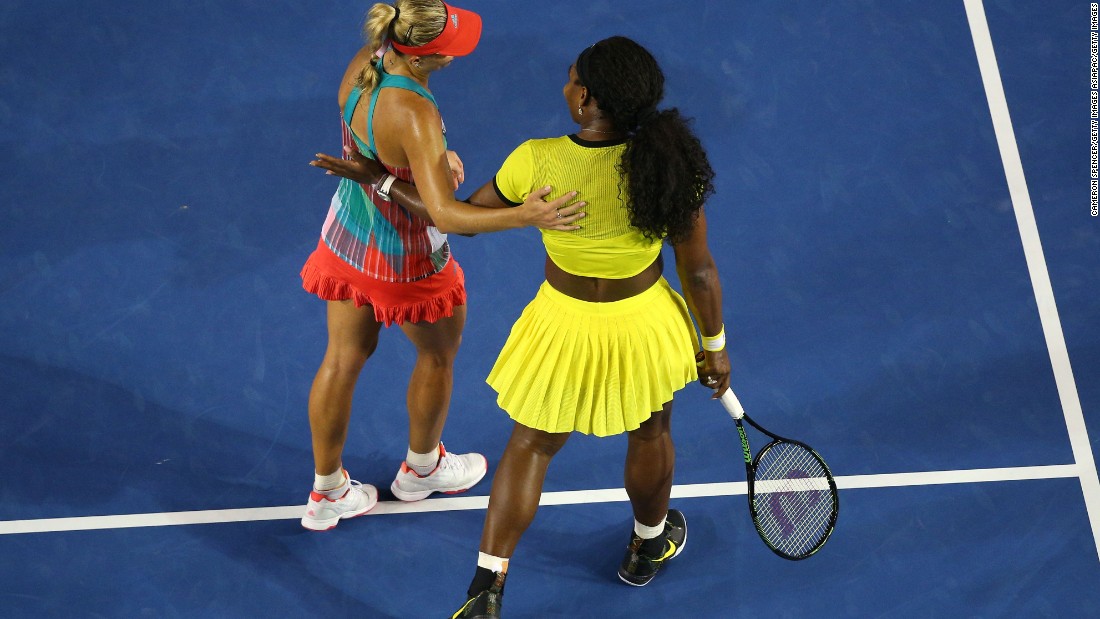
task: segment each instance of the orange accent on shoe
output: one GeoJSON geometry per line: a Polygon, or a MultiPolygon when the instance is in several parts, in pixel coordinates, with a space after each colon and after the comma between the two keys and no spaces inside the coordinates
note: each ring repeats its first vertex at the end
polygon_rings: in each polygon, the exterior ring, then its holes
{"type": "MultiPolygon", "coordinates": [[[[315,490],[311,491],[310,498],[312,501],[319,502],[323,500],[325,501],[334,502],[341,500],[351,491],[351,484],[347,484],[345,490],[338,498],[331,498],[324,492],[315,490]]],[[[337,488],[332,490],[337,490],[337,488]]]]}
{"type": "Polygon", "coordinates": [[[438,448],[439,456],[437,460],[437,464],[435,466],[429,473],[422,475],[418,473],[410,467],[408,466],[406,461],[402,461],[401,468],[402,473],[408,472],[413,474],[418,478],[423,479],[431,476],[439,468],[446,453],[445,449],[441,441],[438,448]]]}

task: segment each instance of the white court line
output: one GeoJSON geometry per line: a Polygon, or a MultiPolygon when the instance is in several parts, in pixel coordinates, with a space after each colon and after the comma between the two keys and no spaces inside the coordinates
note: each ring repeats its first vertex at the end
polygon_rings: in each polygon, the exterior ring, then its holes
{"type": "Polygon", "coordinates": [[[1066,345],[1020,157],[982,0],[964,0],[979,66],[982,77],[1029,272],[1075,461],[1079,469],[1082,489],[1099,557],[1100,553],[1100,482],[1066,345]]]}
{"type": "MultiPolygon", "coordinates": [[[[296,520],[302,517],[302,505],[275,507],[136,514],[26,520],[0,521],[0,535],[113,529],[276,520],[296,520]]],[[[1066,478],[1079,476],[1076,465],[1052,465],[1047,466],[848,476],[835,479],[839,489],[853,489],[1066,478]]],[[[486,495],[432,499],[412,503],[381,501],[367,516],[485,509],[489,503],[486,495]]],[[[539,505],[570,505],[615,502],[626,502],[628,498],[623,488],[553,492],[543,493],[539,505]]],[[[747,491],[746,482],[677,485],[672,490],[673,499],[744,495],[747,491]]]]}

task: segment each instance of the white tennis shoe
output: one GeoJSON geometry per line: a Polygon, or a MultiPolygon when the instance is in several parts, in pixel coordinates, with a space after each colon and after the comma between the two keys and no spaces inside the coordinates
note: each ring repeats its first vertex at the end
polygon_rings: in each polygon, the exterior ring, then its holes
{"type": "Polygon", "coordinates": [[[324,492],[312,491],[301,523],[304,528],[315,531],[324,531],[334,528],[340,520],[360,516],[374,508],[378,501],[378,490],[373,486],[350,479],[345,470],[345,483],[340,489],[344,491],[338,494],[333,491],[324,492]],[[338,498],[328,498],[335,494],[338,498]]]}
{"type": "Polygon", "coordinates": [[[416,501],[424,499],[434,492],[439,492],[451,494],[465,491],[477,484],[487,473],[487,460],[483,455],[475,453],[463,454],[453,454],[446,451],[441,442],[439,448],[440,457],[435,469],[426,475],[419,475],[403,462],[391,487],[393,494],[402,501],[416,501]]]}

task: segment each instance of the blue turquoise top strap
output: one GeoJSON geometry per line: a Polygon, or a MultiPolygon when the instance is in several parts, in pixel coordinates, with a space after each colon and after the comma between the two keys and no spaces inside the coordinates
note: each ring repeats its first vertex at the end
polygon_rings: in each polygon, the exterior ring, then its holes
{"type": "Polygon", "coordinates": [[[367,123],[367,127],[369,147],[372,153],[377,153],[373,129],[373,117],[377,102],[378,95],[381,90],[388,87],[405,89],[414,92],[427,99],[438,109],[438,105],[433,95],[415,81],[408,77],[389,74],[383,68],[380,60],[376,65],[382,77],[378,86],[371,94],[367,123]]]}
{"type": "MultiPolygon", "coordinates": [[[[350,130],[353,116],[357,105],[363,93],[362,88],[356,85],[351,92],[345,104],[343,117],[346,124],[350,130]]],[[[361,141],[354,131],[349,131],[358,146],[361,152],[366,151],[367,157],[375,158],[372,150],[368,150],[367,146],[361,141]]]]}
{"type": "MultiPolygon", "coordinates": [[[[364,144],[360,138],[352,131],[352,136],[363,152],[369,156],[376,159],[376,146],[373,131],[372,122],[379,92],[384,88],[400,88],[414,92],[427,99],[438,109],[438,105],[433,95],[414,80],[404,76],[390,74],[384,71],[380,61],[376,65],[381,75],[381,81],[370,96],[367,124],[368,144],[364,144]]],[[[355,86],[351,92],[345,104],[343,116],[346,123],[350,129],[356,107],[363,93],[362,87],[355,86]]],[[[444,141],[446,145],[445,130],[444,132],[444,141]]]]}
{"type": "Polygon", "coordinates": [[[344,122],[350,127],[356,106],[363,92],[361,87],[357,85],[354,87],[345,103],[343,114],[344,122]]]}

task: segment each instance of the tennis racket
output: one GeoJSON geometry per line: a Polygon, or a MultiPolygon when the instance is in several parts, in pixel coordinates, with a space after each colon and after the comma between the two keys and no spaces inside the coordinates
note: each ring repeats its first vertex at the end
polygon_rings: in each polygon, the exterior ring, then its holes
{"type": "Polygon", "coordinates": [[[839,496],[835,482],[826,463],[813,449],[804,443],[779,436],[763,428],[748,416],[732,390],[727,389],[719,399],[736,423],[742,446],[747,474],[748,504],[755,528],[766,545],[779,556],[789,560],[801,560],[812,556],[826,543],[834,529],[839,509],[839,496]],[[743,420],[771,439],[753,458],[743,420]]]}

